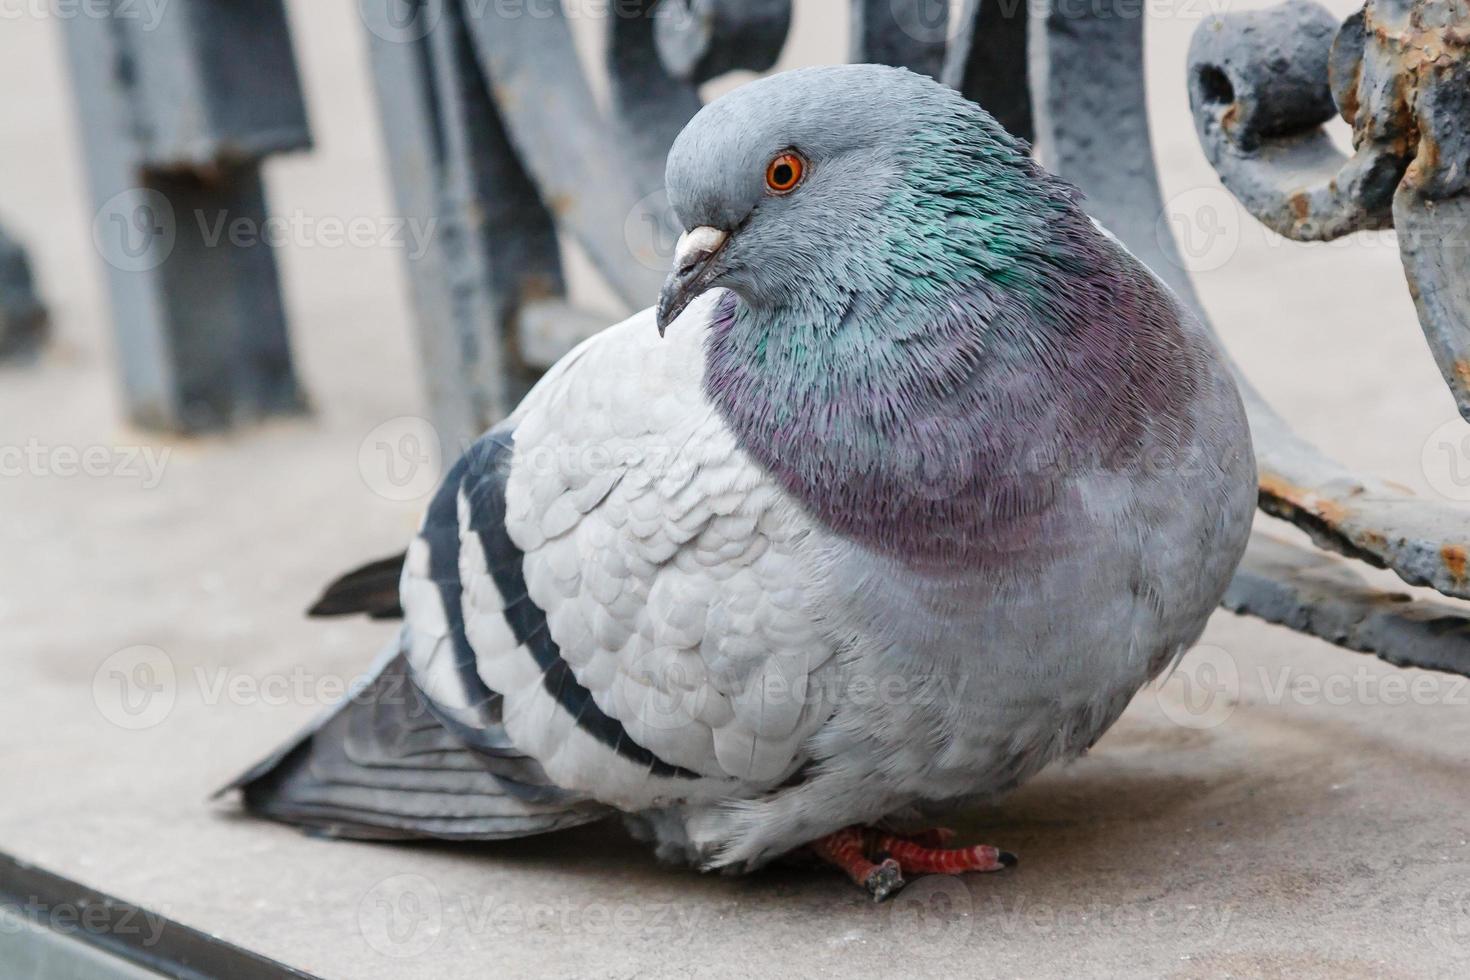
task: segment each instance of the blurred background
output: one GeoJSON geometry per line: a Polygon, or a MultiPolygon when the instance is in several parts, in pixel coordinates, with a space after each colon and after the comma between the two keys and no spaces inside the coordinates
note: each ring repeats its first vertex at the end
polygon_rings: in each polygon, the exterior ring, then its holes
{"type": "MultiPolygon", "coordinates": [[[[289,0],[285,3],[314,145],[266,159],[262,173],[271,213],[289,223],[269,248],[279,271],[290,349],[308,411],[187,436],[130,424],[109,301],[61,21],[86,9],[60,0],[0,0],[0,226],[26,249],[50,328],[41,350],[0,362],[0,531],[0,848],[329,976],[429,976],[493,951],[507,965],[563,975],[629,975],[674,941],[645,922],[606,943],[583,928],[488,932],[445,912],[459,895],[517,894],[539,902],[688,903],[708,913],[674,954],[794,976],[805,963],[875,965],[895,926],[831,889],[777,873],[751,893],[727,882],[666,873],[621,843],[577,868],[555,862],[556,844],[459,863],[448,850],[324,845],[205,806],[204,797],[327,705],[385,641],[389,627],[361,622],[306,622],[301,612],[331,576],[403,546],[456,442],[436,429],[417,349],[407,262],[421,242],[396,211],[359,5],[349,0],[289,0]],[[361,910],[384,880],[425,875],[443,919],[427,946],[382,948],[361,910]],[[779,958],[770,936],[803,952],[779,958]]],[[[1416,861],[1468,861],[1465,793],[1470,711],[1440,679],[1428,705],[1351,697],[1346,705],[1271,695],[1283,663],[1302,676],[1387,676],[1391,667],[1222,612],[1205,639],[1241,676],[1224,717],[1198,727],[1172,722],[1169,706],[1188,693],[1147,694],[1090,759],[1027,790],[987,826],[1034,861],[1030,900],[1071,922],[1050,932],[1025,925],[992,948],[981,920],[988,881],[961,896],[976,912],[939,952],[957,960],[984,946],[1001,966],[1063,972],[1081,965],[1178,972],[1436,973],[1470,948],[1465,935],[1416,946],[1390,967],[1395,932],[1423,927],[1384,908],[1464,901],[1416,861]],[[1130,926],[1066,918],[1091,894],[1139,912],[1130,926]],[[1207,926],[1148,931],[1147,908],[1203,907],[1207,926]],[[1228,887],[1216,881],[1226,864],[1242,872],[1228,887]]],[[[1300,433],[1343,461],[1443,501],[1455,497],[1458,459],[1425,452],[1431,440],[1462,425],[1419,330],[1391,230],[1320,245],[1293,244],[1268,231],[1235,205],[1204,158],[1189,113],[1184,64],[1191,33],[1210,14],[1266,5],[1223,0],[1156,0],[1147,9],[1150,115],[1168,222],[1231,354],[1300,433]]],[[[847,2],[798,0],[777,68],[847,60],[847,2]]],[[[631,311],[572,241],[559,242],[574,307],[610,322],[631,311]]],[[[604,6],[573,0],[568,9],[581,54],[591,65],[608,24],[604,6]]],[[[737,72],[704,85],[707,98],[752,76],[737,72]]],[[[1330,0],[1338,18],[1359,5],[1330,0]]]]}

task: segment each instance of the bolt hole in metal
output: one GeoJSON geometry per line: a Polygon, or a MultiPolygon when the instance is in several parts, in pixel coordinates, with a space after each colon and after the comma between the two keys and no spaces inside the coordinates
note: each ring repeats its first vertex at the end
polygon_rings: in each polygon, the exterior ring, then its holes
{"type": "Polygon", "coordinates": [[[1234,87],[1227,75],[1218,67],[1211,65],[1202,65],[1197,71],[1197,82],[1200,95],[1205,103],[1213,105],[1224,105],[1233,103],[1235,99],[1234,87]]]}

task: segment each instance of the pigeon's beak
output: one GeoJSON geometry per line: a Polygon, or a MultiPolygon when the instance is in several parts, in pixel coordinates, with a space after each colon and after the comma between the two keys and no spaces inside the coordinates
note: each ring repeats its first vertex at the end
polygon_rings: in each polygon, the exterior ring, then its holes
{"type": "Polygon", "coordinates": [[[656,308],[656,323],[661,337],[667,328],[693,300],[708,288],[717,271],[713,261],[728,241],[728,232],[709,226],[700,226],[683,233],[677,242],[672,271],[662,286],[656,308]]]}

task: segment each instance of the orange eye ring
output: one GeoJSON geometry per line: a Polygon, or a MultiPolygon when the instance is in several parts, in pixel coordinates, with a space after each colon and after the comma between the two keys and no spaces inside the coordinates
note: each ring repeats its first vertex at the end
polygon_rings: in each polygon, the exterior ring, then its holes
{"type": "Polygon", "coordinates": [[[805,162],[801,156],[792,151],[785,151],[774,157],[768,165],[765,178],[768,189],[775,194],[786,194],[793,190],[803,179],[805,168],[805,162]]]}

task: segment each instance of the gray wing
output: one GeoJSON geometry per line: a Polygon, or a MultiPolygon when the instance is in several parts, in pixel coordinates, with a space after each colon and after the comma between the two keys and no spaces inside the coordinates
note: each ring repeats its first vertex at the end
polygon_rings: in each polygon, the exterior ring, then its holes
{"type": "Polygon", "coordinates": [[[299,737],[222,790],[241,789],[246,808],[263,817],[303,826],[329,836],[385,840],[422,838],[476,840],[518,837],[566,828],[601,818],[608,811],[594,805],[570,802],[558,791],[522,784],[490,772],[479,754],[469,749],[440,722],[409,675],[406,662],[394,645],[390,657],[362,688],[299,737]]]}

